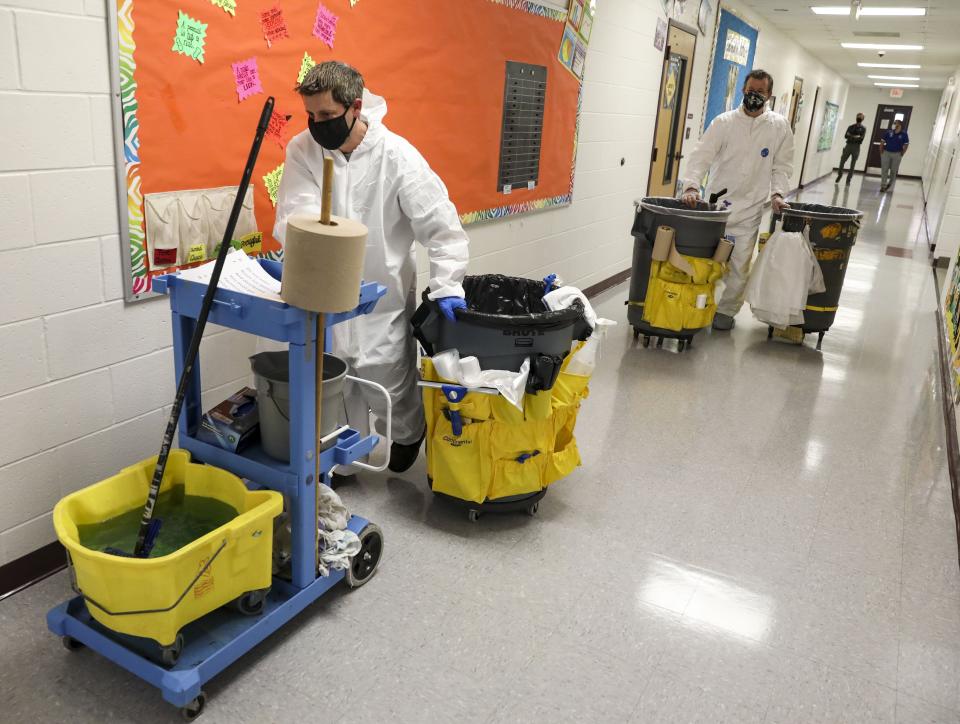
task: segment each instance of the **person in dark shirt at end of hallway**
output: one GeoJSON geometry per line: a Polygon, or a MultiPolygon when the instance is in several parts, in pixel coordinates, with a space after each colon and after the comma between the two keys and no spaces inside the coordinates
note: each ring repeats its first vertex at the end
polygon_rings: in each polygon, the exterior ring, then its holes
{"type": "Polygon", "coordinates": [[[858,113],[856,117],[856,123],[849,126],[845,134],[846,143],[843,149],[837,177],[834,183],[838,183],[841,179],[846,161],[849,157],[851,161],[846,183],[848,185],[851,183],[855,165],[859,155],[861,145],[865,137],[866,129],[863,123],[864,117],[864,113],[858,113]]]}

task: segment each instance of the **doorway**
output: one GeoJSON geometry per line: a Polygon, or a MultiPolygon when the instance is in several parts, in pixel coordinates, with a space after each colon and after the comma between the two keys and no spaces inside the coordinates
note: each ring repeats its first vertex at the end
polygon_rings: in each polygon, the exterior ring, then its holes
{"type": "Polygon", "coordinates": [[[881,164],[881,140],[883,136],[892,126],[894,121],[899,120],[903,123],[903,131],[908,131],[909,123],[912,111],[912,106],[898,106],[882,104],[878,105],[872,133],[870,146],[868,151],[864,169],[866,175],[871,167],[879,169],[881,164]]]}
{"type": "Polygon", "coordinates": [[[796,126],[800,116],[802,103],[803,78],[795,77],[791,96],[789,113],[788,118],[792,132],[796,134],[796,126]]]}
{"type": "Polygon", "coordinates": [[[814,126],[817,114],[817,106],[820,90],[819,85],[816,90],[813,105],[806,143],[804,145],[804,152],[799,180],[799,188],[804,188],[804,181],[805,167],[808,155],[811,140],[814,136],[814,126]]]}
{"type": "Polygon", "coordinates": [[[671,20],[664,56],[649,177],[647,187],[649,196],[673,197],[677,190],[678,173],[685,133],[687,108],[696,42],[696,32],[671,20]]]}

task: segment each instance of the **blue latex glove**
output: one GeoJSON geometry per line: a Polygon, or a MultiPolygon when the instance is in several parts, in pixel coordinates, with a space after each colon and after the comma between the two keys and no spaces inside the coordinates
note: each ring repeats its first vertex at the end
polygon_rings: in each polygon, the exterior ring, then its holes
{"type": "Polygon", "coordinates": [[[545,277],[543,280],[545,287],[545,293],[549,293],[554,287],[557,275],[552,273],[545,277]]]}
{"type": "Polygon", "coordinates": [[[438,299],[437,301],[441,311],[446,318],[453,322],[457,322],[454,310],[459,309],[467,309],[467,305],[464,298],[455,296],[451,296],[438,299]]]}

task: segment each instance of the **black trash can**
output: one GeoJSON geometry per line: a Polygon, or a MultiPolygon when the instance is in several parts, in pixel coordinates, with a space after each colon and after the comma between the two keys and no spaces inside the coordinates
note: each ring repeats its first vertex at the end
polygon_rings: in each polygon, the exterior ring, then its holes
{"type": "Polygon", "coordinates": [[[584,308],[578,301],[570,308],[552,311],[544,304],[545,285],[543,281],[500,275],[475,275],[463,279],[467,308],[455,311],[457,322],[451,323],[440,311],[438,303],[429,299],[429,288],[423,292],[422,303],[412,319],[415,336],[429,356],[451,349],[457,349],[461,357],[476,356],[482,369],[519,371],[525,359],[530,358],[530,370],[526,391],[532,393],[551,389],[574,340],[584,340],[591,334],[591,328],[584,315],[584,308]]]}
{"type": "MultiPolygon", "coordinates": [[[[846,271],[852,248],[856,241],[863,213],[854,209],[796,202],[791,202],[790,207],[782,211],[782,230],[789,232],[801,232],[806,230],[821,270],[826,288],[824,292],[808,296],[803,325],[797,325],[803,334],[818,333],[817,349],[820,349],[824,334],[829,330],[835,319],[846,271]]],[[[774,233],[779,216],[773,216],[771,220],[770,232],[774,233]]]]}
{"type": "Polygon", "coordinates": [[[659,347],[664,339],[680,339],[680,349],[689,344],[699,329],[678,331],[654,327],[643,320],[645,302],[649,280],[653,248],[658,226],[668,226],[674,228],[676,248],[680,254],[703,258],[712,258],[724,234],[729,211],[721,209],[719,205],[700,202],[695,209],[688,208],[680,199],[665,197],[645,197],[636,203],[636,213],[631,234],[635,238],[628,306],[628,322],[633,327],[635,339],[644,334],[644,346],[648,345],[651,337],[657,337],[659,347]]]}

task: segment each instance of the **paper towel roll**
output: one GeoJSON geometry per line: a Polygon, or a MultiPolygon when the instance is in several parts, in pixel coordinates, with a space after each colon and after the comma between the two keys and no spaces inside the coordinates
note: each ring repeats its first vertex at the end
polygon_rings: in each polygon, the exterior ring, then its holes
{"type": "Polygon", "coordinates": [[[653,261],[668,261],[670,250],[674,243],[675,230],[671,227],[660,225],[657,229],[652,255],[653,261]]]}
{"type": "Polygon", "coordinates": [[[284,249],[284,264],[281,287],[281,298],[290,305],[316,312],[340,312],[352,310],[358,303],[366,247],[367,229],[361,222],[332,215],[330,225],[324,225],[316,217],[308,215],[294,215],[288,219],[284,249]]]}

